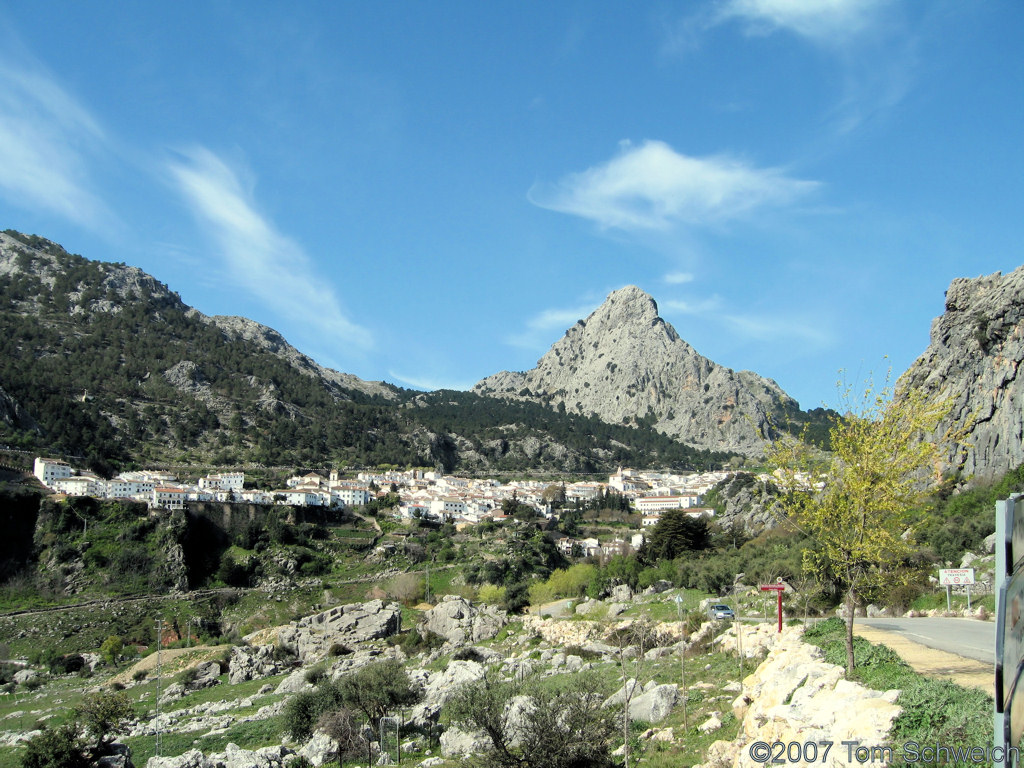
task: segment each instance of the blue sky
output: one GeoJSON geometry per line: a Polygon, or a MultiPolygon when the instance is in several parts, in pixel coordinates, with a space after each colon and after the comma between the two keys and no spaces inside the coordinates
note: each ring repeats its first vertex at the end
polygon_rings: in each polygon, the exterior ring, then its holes
{"type": "Polygon", "coordinates": [[[565,330],[624,284],[637,284],[657,298],[662,315],[702,354],[723,365],[769,375],[806,407],[835,403],[838,372],[903,371],[924,349],[950,280],[1015,269],[1024,261],[1024,3],[956,0],[696,0],[687,3],[567,2],[314,2],[38,3],[0,2],[0,226],[42,235],[90,258],[125,262],[151,272],[205,314],[239,314],[267,324],[326,366],[408,387],[463,388],[496,371],[528,369],[565,330]]]}

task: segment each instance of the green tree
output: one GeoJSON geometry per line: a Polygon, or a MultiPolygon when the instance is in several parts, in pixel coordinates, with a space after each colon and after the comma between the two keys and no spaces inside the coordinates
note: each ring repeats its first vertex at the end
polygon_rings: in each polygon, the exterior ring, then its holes
{"type": "Polygon", "coordinates": [[[456,692],[446,709],[452,722],[487,734],[493,748],[482,757],[482,765],[492,768],[609,768],[613,765],[610,743],[616,730],[616,709],[602,707],[605,697],[596,678],[585,675],[568,675],[557,681],[547,680],[542,684],[535,679],[520,683],[504,682],[491,672],[481,679],[465,685],[456,692]]]}
{"type": "Polygon", "coordinates": [[[102,644],[99,651],[101,656],[105,662],[112,665],[116,665],[124,646],[122,638],[116,635],[110,635],[102,644]]]}
{"type": "Polygon", "coordinates": [[[134,715],[132,704],[124,692],[101,692],[86,699],[77,709],[77,714],[81,723],[95,739],[96,745],[93,749],[94,755],[101,755],[107,745],[107,736],[122,729],[134,715]]]}
{"type": "Polygon", "coordinates": [[[652,529],[641,554],[641,559],[650,564],[663,559],[671,560],[685,553],[706,549],[710,544],[710,534],[707,522],[703,516],[695,518],[691,516],[683,509],[666,510],[652,529]]]}
{"type": "Polygon", "coordinates": [[[21,759],[21,768],[88,768],[90,763],[85,754],[85,748],[81,738],[80,729],[76,723],[66,723],[58,727],[45,730],[28,741],[21,759]]]}
{"type": "Polygon", "coordinates": [[[402,665],[394,659],[368,665],[340,679],[337,683],[342,702],[348,707],[362,712],[375,730],[379,727],[379,720],[396,707],[411,705],[417,701],[419,697],[402,665]]]}
{"type": "Polygon", "coordinates": [[[803,568],[845,596],[847,673],[854,669],[853,632],[855,608],[858,599],[880,588],[909,580],[908,568],[914,548],[914,523],[921,519],[928,495],[927,475],[939,459],[936,441],[927,440],[949,409],[949,403],[931,403],[916,391],[902,391],[894,398],[888,385],[876,394],[869,385],[862,402],[829,430],[832,455],[817,457],[805,443],[775,442],[769,456],[784,489],[782,504],[792,522],[811,537],[813,547],[803,553],[803,568]]]}

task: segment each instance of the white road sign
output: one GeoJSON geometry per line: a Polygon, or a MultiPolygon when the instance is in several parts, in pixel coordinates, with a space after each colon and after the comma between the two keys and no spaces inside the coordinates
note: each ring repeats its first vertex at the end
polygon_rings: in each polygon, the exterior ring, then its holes
{"type": "Polygon", "coordinates": [[[939,584],[942,586],[971,585],[975,584],[974,571],[973,567],[963,569],[940,569],[939,574],[939,584]]]}

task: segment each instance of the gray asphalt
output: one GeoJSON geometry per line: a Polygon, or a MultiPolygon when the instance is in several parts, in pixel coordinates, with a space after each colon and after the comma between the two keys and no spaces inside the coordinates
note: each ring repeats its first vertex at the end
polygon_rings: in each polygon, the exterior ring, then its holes
{"type": "Polygon", "coordinates": [[[923,618],[857,618],[854,623],[904,635],[908,639],[928,647],[948,652],[994,665],[995,655],[995,622],[970,619],[921,617],[923,618]]]}

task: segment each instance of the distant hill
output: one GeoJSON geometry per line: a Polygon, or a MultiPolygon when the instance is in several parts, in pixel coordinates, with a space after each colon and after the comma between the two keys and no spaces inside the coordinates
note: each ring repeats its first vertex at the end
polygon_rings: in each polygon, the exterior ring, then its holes
{"type": "Polygon", "coordinates": [[[538,362],[535,368],[524,373],[504,371],[480,381],[472,390],[480,394],[505,399],[529,400],[566,413],[590,414],[612,423],[644,424],[685,443],[705,449],[754,456],[763,455],[766,444],[783,428],[797,433],[807,423],[820,441],[827,429],[827,414],[818,410],[808,414],[772,380],[748,371],[732,371],[700,355],[659,315],[655,299],[634,285],[614,291],[590,316],[577,322],[538,362]]]}
{"type": "Polygon", "coordinates": [[[951,400],[950,414],[929,439],[941,442],[949,431],[966,430],[965,447],[945,444],[947,468],[965,478],[984,480],[1002,475],[1024,462],[1024,373],[1021,369],[1024,358],[1024,270],[1023,266],[1006,275],[999,273],[973,279],[955,279],[947,290],[944,314],[933,321],[929,346],[898,381],[897,390],[909,388],[925,392],[930,400],[951,400]]]}
{"type": "Polygon", "coordinates": [[[281,466],[361,466],[387,464],[426,466],[469,472],[517,471],[604,472],[620,465],[707,468],[728,459],[728,454],[694,449],[644,426],[631,427],[573,414],[558,414],[533,403],[504,403],[462,392],[418,393],[324,368],[289,345],[276,331],[241,317],[209,317],[184,304],[176,293],[136,267],[84,259],[43,238],[9,230],[0,234],[0,442],[32,450],[76,455],[101,472],[132,464],[159,463],[259,464],[281,466]]]}

